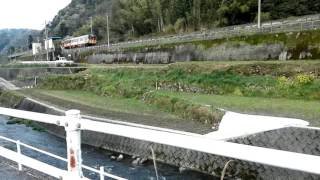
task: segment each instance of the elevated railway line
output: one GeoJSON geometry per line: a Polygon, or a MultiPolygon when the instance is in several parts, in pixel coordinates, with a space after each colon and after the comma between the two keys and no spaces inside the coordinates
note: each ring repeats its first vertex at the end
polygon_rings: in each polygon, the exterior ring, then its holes
{"type": "MultiPolygon", "coordinates": [[[[320,29],[320,14],[316,14],[314,15],[310,15],[290,18],[272,21],[269,21],[262,23],[261,28],[258,28],[257,24],[252,23],[211,29],[207,30],[181,34],[156,37],[143,38],[131,41],[121,42],[109,44],[105,43],[100,43],[99,45],[86,47],[80,47],[69,49],[64,49],[62,50],[65,55],[82,52],[97,51],[106,51],[113,52],[129,48],[160,45],[169,44],[176,44],[196,41],[211,40],[236,37],[241,36],[246,36],[258,34],[274,33],[291,32],[295,32],[320,29]]],[[[8,56],[9,59],[13,59],[21,57],[33,56],[32,51],[27,51],[14,54],[8,56]]],[[[46,52],[40,52],[43,54],[46,52]]]]}
{"type": "Polygon", "coordinates": [[[172,35],[142,39],[131,41],[115,43],[109,45],[107,44],[102,44],[95,46],[78,48],[70,49],[65,49],[62,51],[66,54],[70,54],[75,52],[98,51],[111,51],[109,52],[117,51],[122,49],[138,47],[149,46],[153,46],[167,44],[181,43],[197,41],[208,40],[212,40],[226,38],[230,38],[240,36],[245,36],[259,34],[270,33],[293,32],[311,30],[316,30],[320,28],[320,14],[315,15],[311,15],[291,18],[273,21],[269,21],[262,24],[261,29],[255,24],[252,23],[248,24],[238,25],[212,29],[203,31],[199,31],[191,33],[172,35]]]}

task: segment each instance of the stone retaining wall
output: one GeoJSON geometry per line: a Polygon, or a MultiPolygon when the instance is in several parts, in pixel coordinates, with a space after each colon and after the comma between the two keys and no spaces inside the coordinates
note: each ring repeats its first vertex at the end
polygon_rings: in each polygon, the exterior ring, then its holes
{"type": "MultiPolygon", "coordinates": [[[[240,138],[232,139],[228,141],[231,142],[242,144],[255,146],[275,149],[313,155],[320,156],[320,129],[316,128],[296,127],[289,127],[265,132],[264,132],[240,138]]],[[[260,166],[259,171],[259,177],[263,177],[263,179],[320,179],[320,176],[313,175],[305,173],[301,173],[295,172],[288,170],[279,171],[277,168],[273,168],[265,166],[260,166]]]]}
{"type": "MultiPolygon", "coordinates": [[[[89,62],[87,63],[96,64],[105,63],[109,64],[114,63],[133,63],[156,64],[164,64],[177,62],[192,61],[206,61],[241,60],[263,60],[278,59],[285,47],[281,44],[268,44],[252,45],[244,43],[232,44],[225,43],[211,48],[206,48],[201,45],[186,44],[173,47],[167,49],[149,50],[151,49],[140,50],[136,52],[134,51],[124,51],[102,52],[97,51],[92,54],[84,58],[89,62]]],[[[78,53],[74,53],[72,57],[75,60],[79,60],[81,59],[78,53]]]]}

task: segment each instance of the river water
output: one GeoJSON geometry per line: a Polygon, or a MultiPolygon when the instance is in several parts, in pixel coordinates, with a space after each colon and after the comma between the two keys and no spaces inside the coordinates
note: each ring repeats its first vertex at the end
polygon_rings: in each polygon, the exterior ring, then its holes
{"type": "MultiPolygon", "coordinates": [[[[114,154],[114,153],[84,145],[83,144],[82,149],[83,164],[93,167],[97,169],[103,165],[106,171],[112,174],[132,180],[152,180],[156,179],[154,168],[152,162],[148,162],[144,165],[138,166],[132,165],[133,158],[125,156],[123,160],[118,162],[110,159],[110,156],[114,154]]],[[[32,128],[17,124],[11,125],[6,124],[8,120],[5,116],[0,116],[0,136],[8,137],[15,140],[19,140],[24,143],[66,158],[66,145],[65,140],[45,132],[40,132],[32,130],[32,128]]],[[[158,163],[159,180],[198,180],[215,179],[214,177],[191,171],[185,171],[181,174],[178,168],[163,164],[158,163]]],[[[47,156],[22,147],[22,153],[26,155],[60,168],[67,169],[67,164],[65,162],[54,159],[47,156]]],[[[0,146],[4,146],[7,148],[15,150],[15,145],[4,141],[0,140],[0,146]]],[[[99,175],[86,171],[84,171],[85,176],[91,179],[98,179],[99,175]]]]}

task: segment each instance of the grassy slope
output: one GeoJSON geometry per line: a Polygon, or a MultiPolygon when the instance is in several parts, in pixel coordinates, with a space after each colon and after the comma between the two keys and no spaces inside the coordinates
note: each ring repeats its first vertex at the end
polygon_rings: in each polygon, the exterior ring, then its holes
{"type": "Polygon", "coordinates": [[[55,98],[65,99],[65,100],[79,104],[84,104],[95,108],[99,108],[111,111],[117,112],[121,112],[135,114],[147,115],[162,116],[169,117],[173,118],[173,116],[167,113],[159,112],[155,107],[149,106],[145,104],[134,98],[116,98],[103,96],[103,97],[97,95],[86,91],[72,90],[65,91],[49,90],[43,91],[45,90],[35,89],[32,91],[55,98]]]}
{"type": "Polygon", "coordinates": [[[136,123],[160,127],[173,129],[202,134],[204,134],[212,131],[211,125],[193,121],[187,121],[178,117],[171,113],[157,109],[156,107],[149,104],[144,104],[143,102],[133,98],[123,98],[105,97],[99,96],[91,92],[68,90],[51,90],[32,89],[28,89],[19,91],[27,97],[31,97],[40,101],[57,106],[64,109],[79,109],[84,114],[88,114],[96,116],[136,123]]]}
{"type": "Polygon", "coordinates": [[[283,117],[298,118],[310,121],[312,125],[320,127],[320,123],[319,119],[320,115],[320,101],[314,101],[294,100],[279,98],[270,98],[248,97],[231,96],[209,95],[202,94],[180,93],[164,91],[160,91],[159,94],[185,99],[190,101],[194,103],[211,105],[217,107],[228,110],[245,113],[264,115],[278,116],[283,117]]]}
{"type": "Polygon", "coordinates": [[[130,112],[138,111],[143,114],[144,112],[157,116],[155,111],[164,112],[177,115],[184,119],[190,119],[207,123],[206,119],[211,111],[202,107],[197,108],[195,105],[200,105],[211,104],[218,108],[224,108],[241,112],[298,118],[310,120],[313,125],[320,126],[319,113],[320,84],[320,60],[314,60],[312,61],[292,61],[282,62],[276,61],[258,62],[254,61],[246,62],[228,61],[230,62],[198,62],[178,63],[166,66],[151,66],[146,67],[139,65],[131,65],[121,66],[117,65],[98,67],[95,66],[84,72],[77,75],[67,76],[53,76],[43,80],[42,85],[43,90],[42,93],[52,97],[53,96],[69,100],[76,99],[77,103],[81,103],[96,107],[107,106],[105,107],[115,111],[115,108],[124,112],[130,112]],[[153,96],[145,101],[139,101],[145,98],[146,92],[154,92],[157,82],[159,84],[169,85],[169,89],[165,87],[160,91],[155,92],[157,96],[153,96]],[[296,82],[297,76],[302,74],[308,76],[312,73],[316,80],[306,84],[296,82]],[[193,87],[200,89],[197,93],[189,93],[188,89],[178,89],[177,84],[193,87]],[[203,114],[195,118],[191,116],[193,112],[203,114]],[[287,76],[286,82],[279,81],[279,77],[287,76]],[[46,91],[45,89],[54,89],[57,91],[46,91]],[[108,107],[108,101],[112,103],[112,107],[108,107]],[[192,113],[185,116],[184,112],[192,113]],[[186,93],[179,93],[184,90],[186,93]],[[123,111],[121,107],[125,107],[123,111]]]}
{"type": "MultiPolygon", "coordinates": [[[[247,97],[231,96],[211,95],[187,93],[181,93],[165,91],[158,91],[157,94],[178,98],[190,101],[193,103],[203,105],[212,105],[212,106],[228,110],[244,113],[275,116],[304,119],[309,121],[312,125],[320,127],[320,122],[318,119],[320,116],[320,101],[312,101],[296,100],[272,98],[247,97]]],[[[156,117],[165,117],[174,119],[175,118],[172,114],[160,111],[153,106],[145,104],[141,101],[134,99],[103,97],[102,97],[89,92],[66,90],[65,91],[61,90],[32,90],[33,92],[51,97],[52,98],[59,98],[77,104],[86,105],[93,108],[99,108],[108,111],[120,112],[132,114],[149,115],[156,117]]],[[[26,94],[30,94],[30,91],[26,94]]]]}

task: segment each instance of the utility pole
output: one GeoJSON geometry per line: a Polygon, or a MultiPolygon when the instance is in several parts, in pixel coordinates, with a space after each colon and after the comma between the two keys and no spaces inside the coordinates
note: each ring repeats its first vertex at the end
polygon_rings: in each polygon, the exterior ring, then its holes
{"type": "Polygon", "coordinates": [[[110,43],[109,30],[109,15],[107,15],[107,35],[108,47],[110,47],[110,43]]]}
{"type": "Polygon", "coordinates": [[[258,0],[258,27],[260,30],[261,26],[261,0],[258,0]]]}
{"type": "Polygon", "coordinates": [[[91,36],[93,33],[93,18],[91,16],[90,20],[91,18],[90,22],[91,20],[91,36]]]}
{"type": "Polygon", "coordinates": [[[47,61],[49,61],[49,52],[48,49],[49,51],[48,38],[48,34],[47,23],[45,20],[45,45],[46,53],[47,61]]]}

